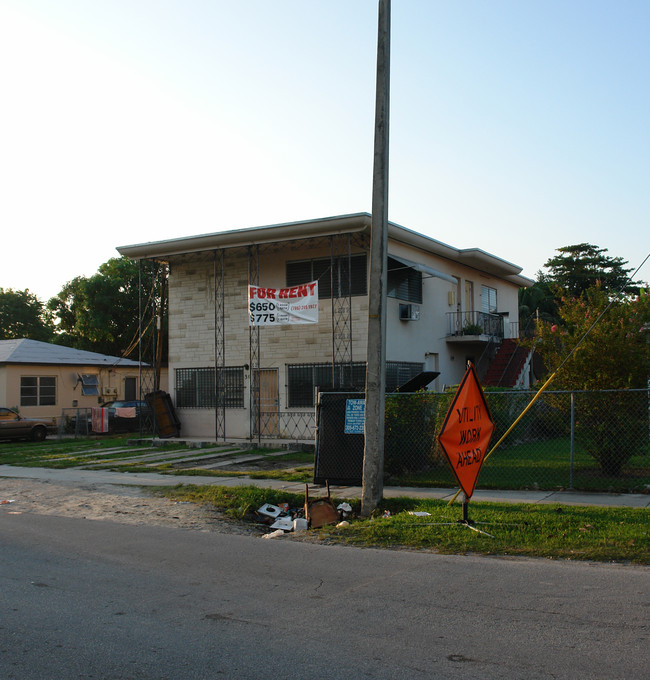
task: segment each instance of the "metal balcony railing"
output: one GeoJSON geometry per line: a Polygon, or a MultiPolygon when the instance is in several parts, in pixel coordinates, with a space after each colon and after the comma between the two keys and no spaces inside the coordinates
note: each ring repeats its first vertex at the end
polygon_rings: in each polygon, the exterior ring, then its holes
{"type": "Polygon", "coordinates": [[[454,312],[447,313],[447,336],[477,336],[486,335],[492,338],[504,338],[504,319],[501,315],[472,311],[454,312]]]}

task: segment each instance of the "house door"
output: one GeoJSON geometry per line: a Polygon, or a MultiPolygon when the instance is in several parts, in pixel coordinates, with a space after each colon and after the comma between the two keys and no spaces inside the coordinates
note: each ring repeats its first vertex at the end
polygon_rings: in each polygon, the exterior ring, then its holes
{"type": "Polygon", "coordinates": [[[254,409],[255,432],[262,436],[279,436],[279,408],[278,375],[277,369],[261,369],[255,373],[259,381],[259,409],[256,402],[254,409]]]}
{"type": "Polygon", "coordinates": [[[454,276],[456,280],[455,302],[456,304],[456,317],[455,328],[451,329],[452,334],[458,334],[462,333],[463,325],[464,327],[462,316],[462,306],[461,301],[462,299],[461,294],[462,290],[461,285],[461,279],[454,276]]]}
{"type": "Polygon", "coordinates": [[[127,401],[132,401],[137,399],[136,388],[136,383],[137,379],[134,377],[126,377],[124,380],[124,399],[127,401]]]}
{"type": "MultiPolygon", "coordinates": [[[[475,311],[473,297],[474,299],[473,288],[473,282],[466,279],[465,284],[465,311],[472,313],[475,311]]],[[[475,323],[473,316],[467,315],[467,318],[470,319],[469,323],[475,323]]]]}
{"type": "MultiPolygon", "coordinates": [[[[425,353],[425,371],[439,372],[439,353],[425,353]]],[[[438,392],[438,378],[436,377],[432,383],[432,387],[433,391],[438,392]]]]}

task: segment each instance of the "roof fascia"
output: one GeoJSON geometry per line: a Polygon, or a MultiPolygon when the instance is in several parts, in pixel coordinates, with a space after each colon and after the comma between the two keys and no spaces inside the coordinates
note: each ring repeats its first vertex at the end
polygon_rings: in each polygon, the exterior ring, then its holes
{"type": "Polygon", "coordinates": [[[502,278],[515,277],[522,271],[521,267],[476,248],[466,249],[456,249],[446,244],[393,223],[389,223],[389,238],[456,262],[502,278]]]}
{"type": "Polygon", "coordinates": [[[233,248],[327,236],[343,233],[370,231],[371,217],[367,212],[340,216],[226,231],[162,241],[117,247],[119,254],[135,259],[152,258],[164,259],[171,256],[227,248],[233,248]]]}
{"type": "MultiPolygon", "coordinates": [[[[120,254],[136,260],[148,258],[164,260],[174,256],[209,251],[217,249],[226,249],[328,236],[344,233],[363,232],[371,233],[371,217],[369,213],[362,212],[318,219],[231,230],[181,238],[123,246],[116,248],[120,254]]],[[[520,275],[521,267],[477,248],[458,249],[392,222],[388,222],[388,238],[396,242],[400,242],[423,251],[507,280],[520,286],[531,286],[533,281],[520,275]]]]}
{"type": "Polygon", "coordinates": [[[119,368],[134,369],[140,366],[147,367],[149,364],[143,362],[139,364],[136,362],[132,364],[114,363],[107,362],[96,363],[85,361],[74,361],[66,360],[62,361],[54,360],[37,360],[19,359],[17,360],[7,359],[5,360],[0,360],[0,365],[25,365],[55,366],[78,367],[115,369],[119,368]]]}

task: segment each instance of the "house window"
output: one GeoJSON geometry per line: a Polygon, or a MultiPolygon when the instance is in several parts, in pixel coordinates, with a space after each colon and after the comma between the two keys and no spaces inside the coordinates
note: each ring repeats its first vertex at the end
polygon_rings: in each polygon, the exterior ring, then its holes
{"type": "Polygon", "coordinates": [[[483,285],[481,292],[481,311],[484,313],[496,313],[497,309],[497,290],[493,288],[483,285]]]}
{"type": "MultiPolygon", "coordinates": [[[[323,392],[333,388],[332,363],[318,363],[316,364],[293,364],[287,366],[288,397],[287,402],[289,408],[314,406],[315,391],[317,387],[323,392]]],[[[357,362],[350,364],[340,364],[335,367],[335,371],[339,371],[338,384],[356,391],[363,391],[365,387],[365,362],[357,362]]]]}
{"type": "Polygon", "coordinates": [[[20,398],[21,406],[52,406],[56,405],[56,378],[51,376],[45,377],[21,377],[20,390],[20,398]]]}
{"type": "Polygon", "coordinates": [[[387,296],[414,303],[422,303],[422,273],[390,257],[388,257],[387,262],[388,269],[387,274],[387,296]]]}
{"type": "Polygon", "coordinates": [[[332,297],[332,282],[334,286],[334,297],[367,295],[366,253],[350,256],[338,256],[333,259],[327,258],[286,262],[286,280],[288,288],[294,286],[318,280],[319,299],[327,299],[332,297]],[[332,272],[332,261],[334,268],[332,272]]]}
{"type": "Polygon", "coordinates": [[[99,396],[99,382],[98,375],[94,374],[83,374],[79,376],[81,383],[81,391],[82,395],[87,396],[99,396]]]}
{"type": "Polygon", "coordinates": [[[219,369],[218,376],[219,392],[221,396],[217,405],[217,391],[215,387],[215,369],[211,367],[203,368],[177,369],[175,373],[176,403],[176,408],[214,408],[218,405],[230,408],[244,408],[244,367],[226,367],[219,369]]]}

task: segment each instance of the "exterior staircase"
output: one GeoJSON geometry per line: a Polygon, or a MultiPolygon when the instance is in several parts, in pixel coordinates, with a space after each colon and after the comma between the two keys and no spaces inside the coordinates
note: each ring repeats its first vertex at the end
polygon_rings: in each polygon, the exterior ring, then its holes
{"type": "Polygon", "coordinates": [[[530,359],[531,351],[525,348],[518,346],[516,341],[512,339],[504,339],[499,348],[482,381],[483,386],[506,387],[525,387],[522,374],[530,359]]]}

